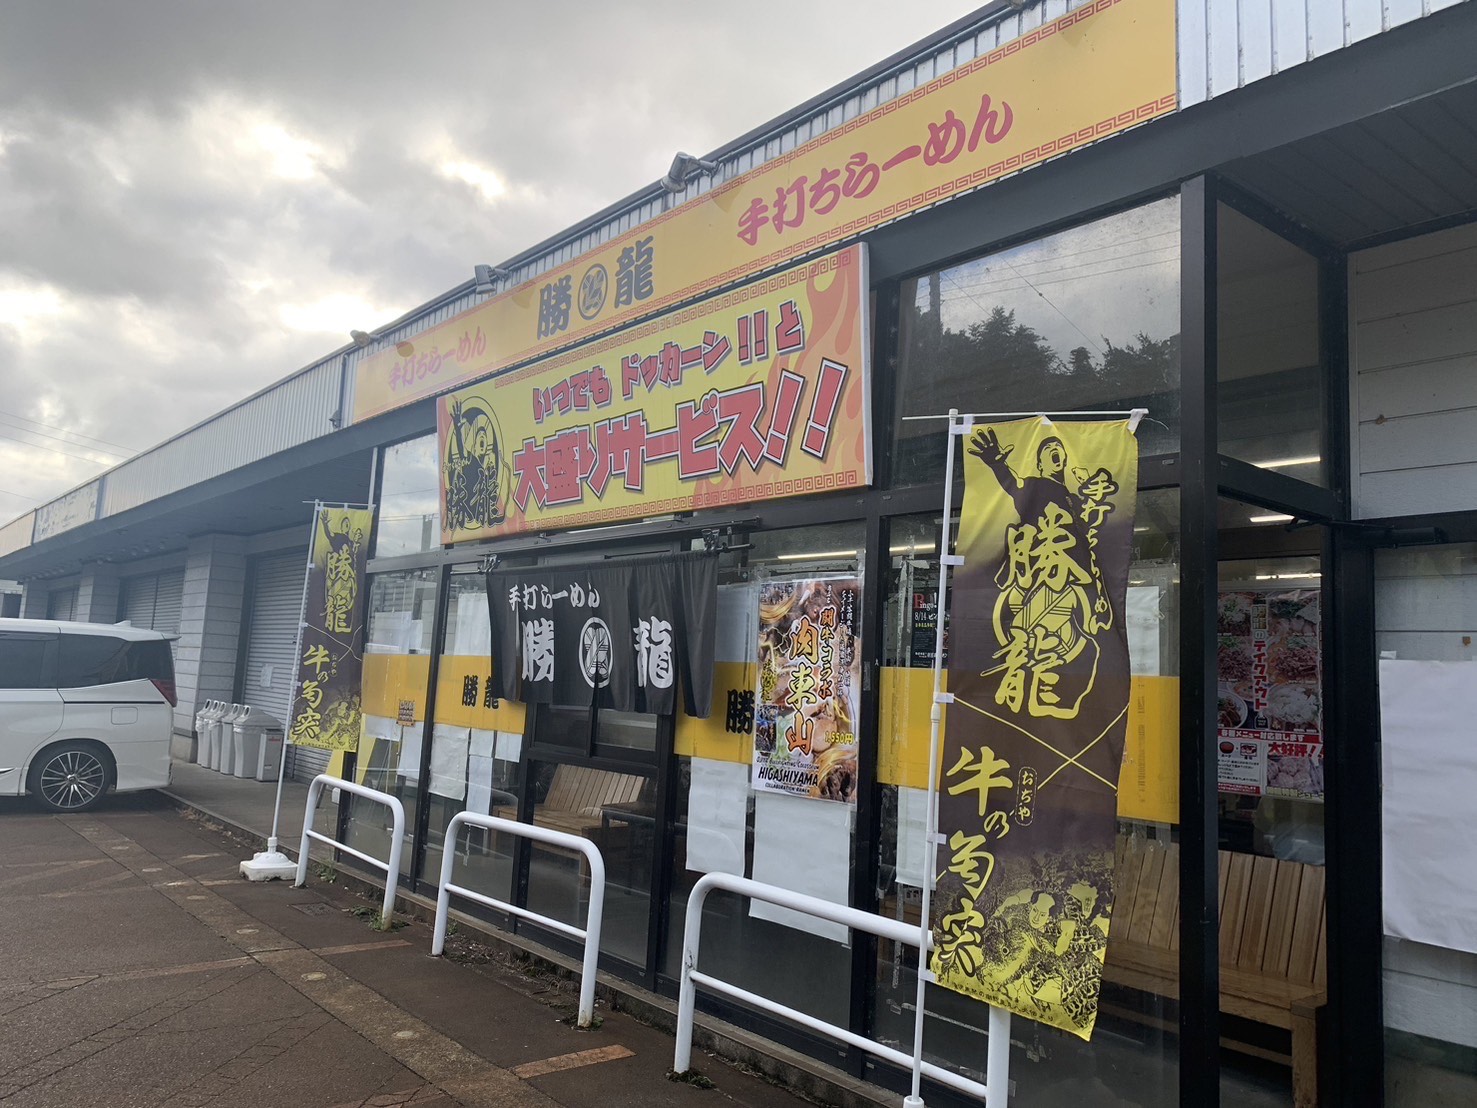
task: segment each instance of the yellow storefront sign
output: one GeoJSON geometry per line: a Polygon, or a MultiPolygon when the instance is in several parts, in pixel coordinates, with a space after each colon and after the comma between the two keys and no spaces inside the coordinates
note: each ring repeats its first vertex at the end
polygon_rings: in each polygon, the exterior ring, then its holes
{"type": "Polygon", "coordinates": [[[857,245],[789,269],[591,344],[438,398],[437,423],[442,479],[442,543],[559,528],[862,487],[870,482],[866,248],[857,245]]]}
{"type": "Polygon", "coordinates": [[[544,274],[359,362],[353,406],[355,422],[572,344],[843,241],[874,228],[1176,109],[1176,50],[1173,0],[1099,0],[1079,8],[884,104],[544,274]]]}

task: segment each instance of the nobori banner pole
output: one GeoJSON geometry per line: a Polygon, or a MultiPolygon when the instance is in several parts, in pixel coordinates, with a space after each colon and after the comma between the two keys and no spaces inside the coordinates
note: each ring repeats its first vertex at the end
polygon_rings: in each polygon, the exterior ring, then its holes
{"type": "Polygon", "coordinates": [[[904,1102],[906,1108],[922,1108],[921,1090],[926,990],[929,975],[931,896],[937,868],[937,798],[941,724],[944,700],[943,665],[949,567],[957,560],[950,554],[954,463],[958,427],[968,427],[959,417],[957,408],[948,413],[949,429],[947,444],[940,550],[940,561],[933,671],[933,693],[930,714],[930,741],[924,847],[924,869],[921,893],[919,951],[915,1004],[915,1038],[913,1056],[911,1094],[904,1102]]]}
{"type": "MultiPolygon", "coordinates": [[[[931,944],[930,922],[932,893],[937,871],[938,797],[943,708],[953,697],[943,689],[944,649],[946,631],[949,569],[963,564],[963,557],[951,553],[954,465],[957,438],[969,432],[974,418],[951,409],[946,417],[912,417],[908,418],[946,418],[949,422],[941,530],[939,579],[933,671],[933,695],[930,713],[930,742],[924,848],[924,878],[921,893],[919,959],[915,1005],[915,1041],[913,1055],[912,1092],[904,1101],[905,1108],[923,1108],[921,1089],[926,986],[932,975],[927,966],[931,944]]],[[[1005,1108],[1008,1092],[1010,1012],[993,1006],[989,1010],[989,1031],[986,1072],[986,1108],[1005,1108]]],[[[1031,417],[1046,413],[1028,413],[1031,417]]]]}
{"type": "MultiPolygon", "coordinates": [[[[251,880],[264,880],[294,876],[297,868],[280,850],[278,837],[285,781],[287,774],[287,756],[292,725],[292,711],[296,698],[295,692],[294,699],[289,702],[288,719],[284,721],[282,754],[279,766],[272,825],[266,851],[256,853],[251,860],[241,863],[240,872],[251,880]]],[[[310,526],[301,600],[293,658],[293,685],[296,690],[298,669],[300,663],[303,628],[306,621],[309,589],[313,564],[314,545],[316,541],[322,502],[315,501],[310,526]]]]}

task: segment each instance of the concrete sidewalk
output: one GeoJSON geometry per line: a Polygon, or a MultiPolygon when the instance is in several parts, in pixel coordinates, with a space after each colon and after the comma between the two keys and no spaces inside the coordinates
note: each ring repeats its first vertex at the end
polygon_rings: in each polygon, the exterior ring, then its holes
{"type": "Polygon", "coordinates": [[[112,798],[85,816],[49,816],[23,800],[0,800],[0,890],[8,905],[0,942],[0,1102],[8,1108],[213,1108],[485,1105],[536,1108],[585,1105],[711,1107],[719,1100],[759,1108],[780,1108],[806,1103],[782,1088],[699,1053],[695,1060],[716,1091],[667,1079],[673,1053],[670,1035],[602,1005],[600,1027],[584,1032],[572,1026],[575,982],[505,958],[463,931],[447,959],[429,957],[430,928],[416,920],[385,934],[368,926],[373,904],[339,884],[248,883],[236,876],[240,844],[197,815],[147,795],[112,798]]]}
{"type": "MultiPolygon", "coordinates": [[[[789,1095],[780,1103],[817,1103],[862,1108],[899,1103],[901,1097],[746,1030],[699,1014],[694,1031],[694,1066],[710,1076],[713,1069],[728,1070],[721,1058],[735,1061],[751,1072],[766,1074],[770,1083],[804,1092],[804,1100],[789,1095]]],[[[232,778],[191,764],[176,762],[171,785],[165,795],[184,811],[215,822],[244,844],[264,844],[271,827],[276,785],[232,778]]],[[[561,1003],[573,1013],[579,968],[577,960],[468,917],[461,917],[460,936],[448,943],[448,954],[459,941],[482,973],[510,975],[504,966],[521,967],[510,974],[515,986],[526,979],[527,967],[543,980],[561,979],[561,1003]]],[[[636,1017],[661,1057],[663,1085],[672,1060],[676,1005],[674,998],[655,995],[627,981],[602,973],[599,978],[600,1012],[609,1017],[612,1007],[636,1017]]],[[[308,787],[288,780],[285,784],[279,835],[281,848],[296,859],[308,787]]],[[[436,966],[443,964],[427,957],[434,900],[400,890],[397,906],[415,918],[414,928],[425,933],[418,964],[436,966]]],[[[341,871],[337,883],[355,888],[362,895],[351,907],[377,909],[384,882],[341,871]]],[[[325,800],[314,822],[320,831],[331,832],[333,809],[325,800]]],[[[632,1099],[631,1104],[667,1104],[653,1089],[653,1099],[632,1099]]],[[[250,857],[250,845],[238,850],[238,861],[250,857]]],[[[314,857],[327,850],[314,846],[314,857]]]]}

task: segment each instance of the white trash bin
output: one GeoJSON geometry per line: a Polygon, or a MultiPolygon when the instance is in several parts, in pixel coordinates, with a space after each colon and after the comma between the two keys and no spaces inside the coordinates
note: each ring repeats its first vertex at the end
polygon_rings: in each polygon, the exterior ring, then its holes
{"type": "Polygon", "coordinates": [[[204,707],[195,716],[195,729],[197,738],[195,764],[208,767],[210,759],[209,730],[212,722],[218,718],[225,705],[221,700],[206,700],[204,707]]]}
{"type": "Polygon", "coordinates": [[[227,702],[220,702],[220,706],[206,722],[206,750],[205,761],[201,764],[213,770],[219,770],[220,740],[224,719],[234,706],[227,702]]]}
{"type": "Polygon", "coordinates": [[[235,718],[232,723],[232,775],[238,778],[257,778],[264,732],[271,729],[281,732],[282,728],[280,721],[266,713],[249,707],[245,713],[235,718]]]}
{"type": "Polygon", "coordinates": [[[259,746],[259,755],[257,759],[255,776],[257,781],[276,782],[281,772],[284,748],[284,728],[278,724],[264,729],[259,746]]]}
{"type": "Polygon", "coordinates": [[[212,753],[211,768],[228,775],[232,773],[234,757],[234,744],[233,725],[235,721],[249,711],[249,707],[241,704],[231,704],[216,725],[216,743],[212,753]]]}

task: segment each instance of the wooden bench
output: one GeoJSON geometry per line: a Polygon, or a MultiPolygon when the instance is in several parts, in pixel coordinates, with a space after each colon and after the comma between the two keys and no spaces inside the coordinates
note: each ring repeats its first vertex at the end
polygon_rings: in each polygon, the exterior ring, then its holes
{"type": "MultiPolygon", "coordinates": [[[[1290,1063],[1296,1108],[1313,1108],[1317,1103],[1317,1012],[1326,1002],[1326,935],[1325,872],[1322,867],[1223,851],[1219,853],[1219,932],[1220,1004],[1223,1012],[1291,1032],[1290,1056],[1223,1039],[1228,1047],[1290,1063]]],[[[1105,979],[1121,985],[1177,1000],[1179,993],[1179,845],[1140,837],[1119,837],[1116,856],[1116,896],[1106,953],[1105,979]]],[[[1119,1015],[1133,1015],[1105,1004],[1102,1010],[1119,1015]]]]}
{"type": "MultiPolygon", "coordinates": [[[[602,825],[601,809],[607,805],[632,803],[637,800],[647,779],[639,775],[617,773],[588,766],[558,764],[544,801],[534,807],[533,822],[537,825],[595,840],[602,825]]],[[[516,820],[518,810],[510,806],[493,809],[493,815],[516,820]]]]}

